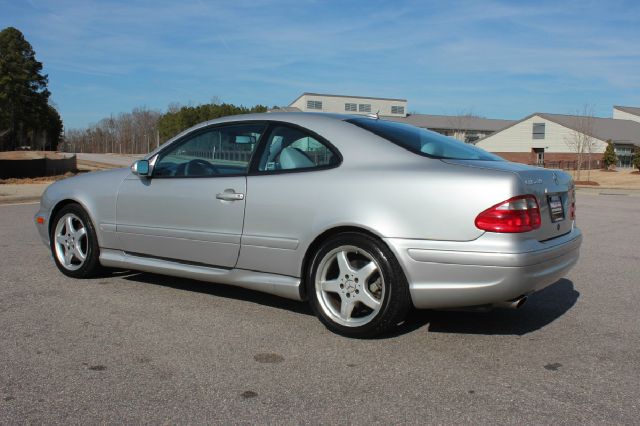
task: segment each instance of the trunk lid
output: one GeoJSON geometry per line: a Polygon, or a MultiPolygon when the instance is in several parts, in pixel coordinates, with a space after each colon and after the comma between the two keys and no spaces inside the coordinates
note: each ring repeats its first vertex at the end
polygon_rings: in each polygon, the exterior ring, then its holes
{"type": "Polygon", "coordinates": [[[447,163],[470,167],[502,171],[517,174],[521,183],[521,193],[513,196],[531,194],[535,196],[540,207],[541,227],[527,233],[540,241],[552,239],[570,232],[573,226],[573,221],[570,217],[571,199],[573,188],[573,181],[570,175],[560,170],[545,169],[522,164],[502,161],[464,160],[442,160],[447,163]]]}

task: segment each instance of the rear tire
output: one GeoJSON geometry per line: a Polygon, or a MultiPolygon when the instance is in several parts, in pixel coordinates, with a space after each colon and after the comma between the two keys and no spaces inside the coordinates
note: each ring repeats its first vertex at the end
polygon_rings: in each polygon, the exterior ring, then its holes
{"type": "Polygon", "coordinates": [[[324,242],[313,255],[306,278],[307,290],[312,308],[322,323],[332,331],[345,336],[363,338],[373,337],[390,331],[404,320],[411,306],[410,296],[407,282],[404,274],[393,254],[385,244],[375,238],[365,234],[354,232],[344,232],[331,237],[324,242]]]}
{"type": "Polygon", "coordinates": [[[57,213],[53,219],[50,231],[50,246],[53,258],[59,270],[67,276],[75,278],[88,278],[97,275],[102,269],[99,260],[99,248],[95,229],[87,213],[80,205],[73,203],[65,206],[57,213]]]}

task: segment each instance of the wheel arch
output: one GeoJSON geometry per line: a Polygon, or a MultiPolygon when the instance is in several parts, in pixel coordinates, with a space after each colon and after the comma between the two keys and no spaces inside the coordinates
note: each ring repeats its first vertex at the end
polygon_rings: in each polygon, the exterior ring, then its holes
{"type": "Polygon", "coordinates": [[[79,200],[72,198],[64,198],[56,203],[52,209],[49,218],[48,230],[48,234],[50,237],[54,223],[54,219],[58,212],[63,208],[68,205],[72,204],[76,204],[80,206],[86,213],[91,221],[97,237],[99,244],[101,237],[98,228],[96,227],[96,223],[95,219],[89,210],[84,203],[79,200]]]}
{"type": "Polygon", "coordinates": [[[306,250],[302,261],[300,273],[301,281],[299,288],[301,300],[308,300],[306,280],[307,278],[307,272],[314,254],[323,243],[330,238],[338,234],[349,232],[364,234],[375,239],[389,248],[393,255],[393,252],[380,235],[377,234],[371,230],[366,228],[354,225],[342,225],[327,229],[315,237],[313,241],[309,245],[306,250]]]}

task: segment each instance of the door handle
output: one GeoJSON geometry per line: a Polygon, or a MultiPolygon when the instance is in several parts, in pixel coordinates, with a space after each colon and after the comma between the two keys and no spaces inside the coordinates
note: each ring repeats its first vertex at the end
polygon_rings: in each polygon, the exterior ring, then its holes
{"type": "Polygon", "coordinates": [[[232,189],[228,189],[223,192],[216,195],[216,198],[220,200],[227,201],[239,201],[244,199],[244,194],[242,193],[237,193],[232,189]]]}

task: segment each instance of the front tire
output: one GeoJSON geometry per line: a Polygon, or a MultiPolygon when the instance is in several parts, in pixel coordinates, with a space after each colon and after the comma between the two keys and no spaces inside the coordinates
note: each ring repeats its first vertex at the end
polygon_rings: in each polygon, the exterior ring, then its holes
{"type": "Polygon", "coordinates": [[[86,211],[79,205],[74,203],[64,206],[54,217],[50,231],[50,246],[53,258],[59,270],[67,276],[75,278],[87,278],[97,275],[101,268],[99,261],[99,247],[94,227],[86,211]]]}
{"type": "Polygon", "coordinates": [[[372,337],[388,332],[404,320],[411,306],[409,291],[405,276],[396,259],[385,244],[369,235],[353,232],[346,232],[335,235],[324,242],[313,256],[306,279],[311,307],[323,324],[333,332],[350,337],[372,337]]]}

